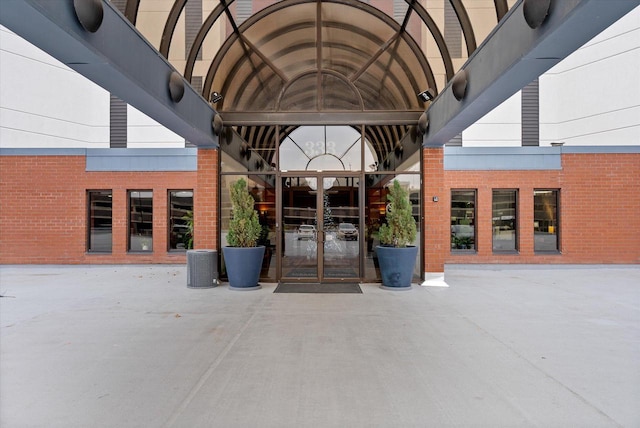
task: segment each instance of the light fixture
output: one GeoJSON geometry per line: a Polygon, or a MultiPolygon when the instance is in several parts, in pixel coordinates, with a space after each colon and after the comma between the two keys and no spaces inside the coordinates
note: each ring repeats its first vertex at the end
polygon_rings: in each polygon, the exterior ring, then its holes
{"type": "Polygon", "coordinates": [[[216,103],[222,100],[223,98],[223,97],[219,92],[215,91],[210,94],[210,100],[208,100],[212,103],[216,103]]]}
{"type": "Polygon", "coordinates": [[[417,94],[418,97],[421,101],[426,102],[433,100],[435,98],[433,93],[431,89],[427,89],[427,90],[421,92],[417,94]]]}

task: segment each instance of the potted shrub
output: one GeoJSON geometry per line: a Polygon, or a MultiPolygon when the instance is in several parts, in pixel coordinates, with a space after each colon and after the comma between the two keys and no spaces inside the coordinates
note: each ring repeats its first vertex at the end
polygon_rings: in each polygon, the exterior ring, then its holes
{"type": "Polygon", "coordinates": [[[413,217],[408,192],[402,188],[398,181],[394,180],[393,185],[389,188],[386,218],[386,223],[381,226],[378,233],[381,245],[377,246],[376,250],[382,278],[382,287],[388,289],[410,289],[417,255],[418,247],[411,245],[415,239],[417,232],[416,223],[413,217]]]}
{"type": "Polygon", "coordinates": [[[230,288],[242,290],[248,290],[261,288],[258,283],[265,247],[256,245],[262,230],[257,212],[254,208],[254,200],[247,188],[247,184],[244,179],[240,179],[231,185],[230,194],[232,206],[232,212],[227,239],[228,246],[224,247],[223,251],[230,288]]]}

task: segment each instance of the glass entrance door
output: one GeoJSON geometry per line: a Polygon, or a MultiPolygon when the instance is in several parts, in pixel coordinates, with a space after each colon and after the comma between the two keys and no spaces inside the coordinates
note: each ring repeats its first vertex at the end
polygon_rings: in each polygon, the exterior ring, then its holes
{"type": "Polygon", "coordinates": [[[359,178],[354,176],[340,176],[320,173],[301,176],[292,176],[282,177],[282,217],[280,254],[281,258],[281,279],[289,281],[338,281],[360,279],[360,251],[359,178]]]}

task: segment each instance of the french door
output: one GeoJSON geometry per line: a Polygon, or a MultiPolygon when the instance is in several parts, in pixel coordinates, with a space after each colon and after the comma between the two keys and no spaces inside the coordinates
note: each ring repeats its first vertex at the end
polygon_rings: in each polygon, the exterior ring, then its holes
{"type": "Polygon", "coordinates": [[[352,281],[361,279],[361,234],[362,226],[360,218],[360,180],[358,176],[341,173],[304,172],[300,174],[282,174],[281,179],[281,214],[279,223],[280,247],[279,253],[280,277],[282,281],[322,282],[352,281]]]}

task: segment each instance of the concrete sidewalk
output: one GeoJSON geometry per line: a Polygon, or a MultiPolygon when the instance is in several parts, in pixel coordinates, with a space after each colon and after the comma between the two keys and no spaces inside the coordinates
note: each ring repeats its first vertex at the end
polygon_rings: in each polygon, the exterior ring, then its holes
{"type": "Polygon", "coordinates": [[[275,283],[253,292],[232,292],[225,286],[203,290],[186,289],[186,266],[0,266],[0,330],[0,427],[29,427],[503,427],[640,427],[640,267],[447,267],[448,288],[415,287],[410,292],[390,292],[365,283],[362,294],[273,294],[275,283]]]}

